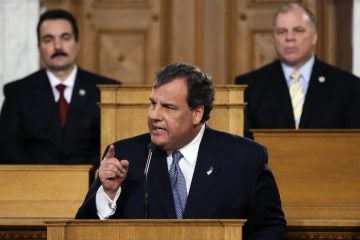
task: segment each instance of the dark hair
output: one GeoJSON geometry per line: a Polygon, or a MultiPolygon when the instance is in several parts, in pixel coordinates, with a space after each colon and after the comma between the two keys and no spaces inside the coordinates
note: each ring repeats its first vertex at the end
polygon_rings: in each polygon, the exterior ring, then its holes
{"type": "Polygon", "coordinates": [[[187,98],[187,102],[191,110],[199,106],[204,105],[204,113],[201,122],[207,121],[210,117],[210,113],[213,107],[214,95],[214,90],[212,81],[211,77],[204,73],[198,68],[192,65],[183,63],[173,63],[175,64],[170,64],[161,69],[156,75],[156,77],[153,88],[155,89],[166,83],[170,82],[176,78],[183,78],[187,80],[188,93],[187,98]]]}
{"type": "Polygon", "coordinates": [[[78,28],[76,21],[76,20],[73,15],[69,12],[65,10],[61,9],[53,9],[55,10],[50,10],[45,12],[41,15],[37,26],[37,30],[38,44],[40,44],[40,27],[43,22],[50,19],[53,20],[57,19],[61,19],[66,20],[71,24],[74,36],[75,36],[75,40],[78,41],[78,37],[79,33],[78,28]]]}
{"type": "Polygon", "coordinates": [[[308,17],[310,26],[315,32],[316,30],[316,19],[314,15],[311,11],[311,10],[304,6],[298,3],[289,3],[282,5],[277,11],[274,16],[273,21],[275,27],[275,23],[277,16],[281,13],[286,13],[292,10],[297,9],[302,9],[308,17]]]}

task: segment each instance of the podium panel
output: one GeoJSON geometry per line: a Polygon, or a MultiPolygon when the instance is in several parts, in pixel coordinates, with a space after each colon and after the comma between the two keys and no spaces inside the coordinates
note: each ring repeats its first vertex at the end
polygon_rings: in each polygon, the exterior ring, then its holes
{"type": "MultiPolygon", "coordinates": [[[[98,85],[101,93],[100,107],[101,109],[101,151],[103,152],[107,145],[115,141],[148,132],[147,125],[147,115],[150,102],[149,102],[152,86],[108,85],[98,85]]],[[[208,122],[210,127],[239,135],[243,135],[243,127],[244,117],[243,113],[244,107],[244,92],[245,86],[237,85],[219,85],[215,87],[215,96],[214,107],[208,122]]]]}
{"type": "Polygon", "coordinates": [[[122,239],[131,240],[205,240],[216,240],[220,239],[227,240],[242,240],[242,226],[246,220],[176,220],[164,219],[152,220],[148,219],[146,220],[108,220],[104,221],[98,220],[83,220],[61,221],[56,221],[46,222],[47,228],[47,240],[63,240],[67,239],[76,240],[88,240],[92,239],[111,240],[118,240],[122,239]]]}
{"type": "Polygon", "coordinates": [[[281,194],[282,204],[287,219],[360,219],[360,130],[262,130],[258,129],[253,131],[255,140],[267,147],[269,155],[269,164],[273,171],[281,194]]]}
{"type": "Polygon", "coordinates": [[[38,219],[55,218],[73,218],[77,210],[81,204],[89,188],[90,180],[90,173],[91,165],[0,165],[0,223],[3,224],[9,222],[13,224],[26,222],[30,219],[34,220],[38,219]]]}

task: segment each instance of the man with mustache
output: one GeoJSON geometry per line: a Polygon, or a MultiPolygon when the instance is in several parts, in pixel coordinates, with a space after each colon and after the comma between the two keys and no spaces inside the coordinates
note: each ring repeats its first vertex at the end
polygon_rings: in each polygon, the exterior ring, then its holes
{"type": "Polygon", "coordinates": [[[236,83],[249,85],[244,93],[247,104],[245,111],[245,136],[253,137],[249,129],[273,129],[277,128],[290,129],[329,129],[360,128],[360,79],[350,73],[341,70],[318,59],[314,53],[318,35],[317,34],[315,18],[311,11],[298,3],[290,3],[282,6],[276,13],[274,17],[274,22],[273,36],[276,50],[279,60],[265,66],[252,72],[236,77],[236,83]]]}
{"type": "Polygon", "coordinates": [[[100,92],[96,84],[119,84],[120,82],[83,70],[75,63],[80,48],[78,40],[79,36],[76,20],[70,13],[64,10],[50,10],[41,15],[37,26],[38,46],[42,62],[44,68],[22,79],[4,85],[5,100],[2,107],[0,118],[0,163],[13,164],[92,164],[96,167],[99,163],[100,145],[100,110],[98,105],[100,92]]]}

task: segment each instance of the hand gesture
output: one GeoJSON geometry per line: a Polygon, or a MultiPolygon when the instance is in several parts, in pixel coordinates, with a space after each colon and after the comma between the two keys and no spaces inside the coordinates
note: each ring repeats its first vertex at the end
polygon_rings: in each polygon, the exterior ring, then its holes
{"type": "Polygon", "coordinates": [[[119,161],[115,156],[115,149],[114,145],[110,145],[106,155],[101,162],[99,170],[99,177],[105,192],[111,199],[114,199],[117,191],[125,179],[127,175],[129,163],[126,159],[119,161]]]}

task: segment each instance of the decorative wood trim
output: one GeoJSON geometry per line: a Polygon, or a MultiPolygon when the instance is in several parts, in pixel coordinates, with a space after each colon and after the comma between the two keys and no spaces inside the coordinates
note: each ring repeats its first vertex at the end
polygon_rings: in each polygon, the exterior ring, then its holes
{"type": "Polygon", "coordinates": [[[111,0],[113,1],[105,0],[107,1],[101,0],[94,0],[93,3],[93,7],[96,9],[114,9],[112,8],[121,9],[128,9],[135,8],[133,9],[145,8],[149,8],[151,4],[150,5],[149,0],[133,0],[129,1],[119,0],[111,0]]]}
{"type": "Polygon", "coordinates": [[[288,240],[298,240],[302,239],[307,240],[307,239],[312,240],[358,240],[360,239],[360,226],[348,227],[340,226],[342,227],[334,226],[326,226],[322,227],[312,226],[288,226],[288,240]]]}
{"type": "Polygon", "coordinates": [[[46,240],[47,238],[47,234],[46,227],[47,226],[44,225],[40,226],[0,226],[0,239],[7,240],[30,240],[28,239],[35,240],[46,240]]]}
{"type": "MultiPolygon", "coordinates": [[[[304,220],[298,219],[300,220],[289,220],[288,231],[287,235],[289,240],[356,240],[360,240],[360,226],[356,220],[352,221],[335,221],[337,220],[329,221],[304,220]]],[[[45,225],[18,225],[14,226],[8,225],[0,225],[0,239],[7,240],[46,240],[47,238],[47,230],[45,225]]],[[[171,222],[171,219],[166,221],[171,222]]]]}

